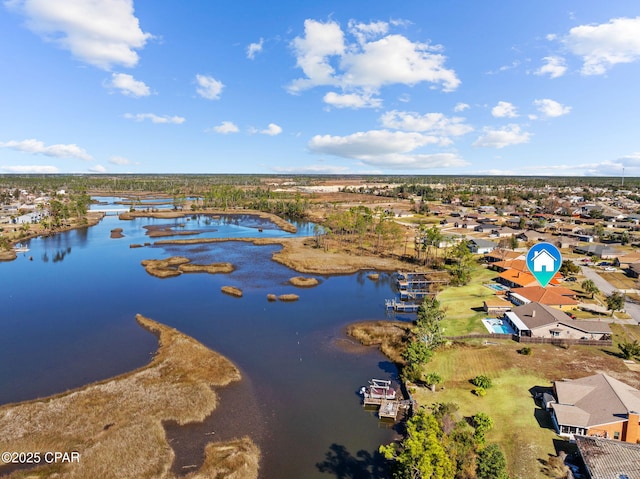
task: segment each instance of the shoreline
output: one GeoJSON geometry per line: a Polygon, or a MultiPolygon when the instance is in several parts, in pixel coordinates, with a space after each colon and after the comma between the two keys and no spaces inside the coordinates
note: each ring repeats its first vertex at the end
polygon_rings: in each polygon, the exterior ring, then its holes
{"type": "MultiPolygon", "coordinates": [[[[149,364],[130,372],[49,397],[0,406],[0,450],[79,452],[81,460],[75,463],[43,465],[28,470],[32,473],[51,474],[55,472],[61,477],[102,477],[106,469],[115,477],[125,477],[171,479],[175,452],[167,441],[164,422],[173,421],[180,425],[201,422],[217,408],[218,396],[214,390],[241,379],[240,371],[226,358],[176,330],[138,314],[136,319],[140,326],[158,337],[158,349],[149,364]]],[[[252,440],[247,437],[223,442],[210,442],[203,453],[203,462],[200,467],[184,477],[214,477],[218,474],[231,474],[242,479],[254,479],[258,477],[259,450],[252,440]]],[[[25,470],[0,465],[0,477],[20,477],[25,470]]]]}
{"type": "Polygon", "coordinates": [[[10,250],[0,250],[0,262],[5,261],[14,261],[17,257],[17,253],[12,247],[18,243],[40,237],[44,237],[53,236],[57,234],[81,228],[86,228],[97,225],[105,216],[105,212],[93,212],[89,211],[87,214],[87,223],[82,225],[78,224],[72,224],[68,226],[61,227],[51,232],[34,231],[25,237],[11,241],[12,248],[10,250]]]}

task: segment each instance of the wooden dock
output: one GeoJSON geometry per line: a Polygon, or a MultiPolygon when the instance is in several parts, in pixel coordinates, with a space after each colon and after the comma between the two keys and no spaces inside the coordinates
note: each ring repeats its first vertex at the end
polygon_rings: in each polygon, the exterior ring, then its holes
{"type": "Polygon", "coordinates": [[[405,410],[412,406],[412,402],[409,400],[394,400],[388,399],[366,398],[364,400],[364,406],[374,407],[378,409],[378,415],[380,419],[391,419],[396,420],[401,410],[405,410]]]}
{"type": "Polygon", "coordinates": [[[397,301],[396,299],[386,299],[385,302],[385,309],[390,310],[404,312],[417,312],[418,308],[419,308],[419,304],[410,302],[397,301]]]}

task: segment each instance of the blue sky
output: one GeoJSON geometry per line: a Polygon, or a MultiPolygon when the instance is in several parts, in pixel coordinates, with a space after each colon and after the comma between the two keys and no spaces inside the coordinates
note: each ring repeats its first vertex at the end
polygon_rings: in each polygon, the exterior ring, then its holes
{"type": "Polygon", "coordinates": [[[242,173],[615,175],[640,176],[640,3],[635,0],[596,0],[515,2],[488,0],[374,2],[368,1],[276,2],[187,0],[0,0],[0,60],[4,66],[0,81],[0,173],[242,173]]]}

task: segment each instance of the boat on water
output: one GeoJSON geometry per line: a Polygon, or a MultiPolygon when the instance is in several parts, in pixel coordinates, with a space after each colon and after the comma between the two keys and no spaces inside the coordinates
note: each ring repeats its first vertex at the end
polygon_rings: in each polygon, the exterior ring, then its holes
{"type": "Polygon", "coordinates": [[[387,380],[371,379],[368,386],[364,386],[360,389],[360,393],[364,398],[379,399],[395,400],[397,393],[395,389],[391,387],[391,381],[387,380]]]}
{"type": "Polygon", "coordinates": [[[15,248],[13,248],[16,253],[27,252],[31,250],[26,246],[24,246],[20,244],[17,245],[13,247],[15,248]]]}

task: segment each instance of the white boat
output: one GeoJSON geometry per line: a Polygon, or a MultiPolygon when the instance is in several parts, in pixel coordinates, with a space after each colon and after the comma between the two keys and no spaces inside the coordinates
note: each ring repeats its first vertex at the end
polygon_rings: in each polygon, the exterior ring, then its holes
{"type": "Polygon", "coordinates": [[[14,247],[14,251],[17,253],[27,252],[31,250],[26,246],[18,245],[17,245],[15,246],[14,247]]]}

